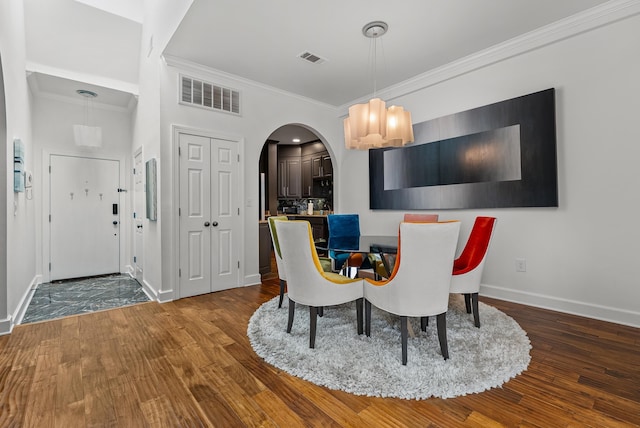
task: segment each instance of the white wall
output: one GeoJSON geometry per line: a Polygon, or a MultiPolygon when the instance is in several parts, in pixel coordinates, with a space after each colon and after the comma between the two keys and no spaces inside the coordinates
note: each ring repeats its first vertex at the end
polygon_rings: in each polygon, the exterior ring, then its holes
{"type": "MultiPolygon", "coordinates": [[[[133,151],[142,146],[145,160],[155,156],[159,160],[158,205],[159,213],[157,222],[146,222],[144,229],[144,282],[147,289],[160,301],[173,300],[177,274],[177,204],[174,186],[175,180],[176,154],[173,150],[173,125],[202,130],[241,141],[243,196],[243,253],[241,257],[241,269],[242,285],[255,284],[260,281],[258,266],[258,160],[264,142],[273,131],[285,124],[300,123],[309,126],[323,139],[334,160],[344,151],[343,145],[342,122],[338,119],[335,108],[297,97],[197,66],[185,65],[167,65],[160,55],[170,37],[191,4],[191,0],[157,2],[146,0],[142,38],[143,54],[141,60],[139,86],[140,99],[135,113],[133,151]],[[242,117],[237,117],[227,114],[178,105],[178,72],[183,69],[188,75],[240,90],[242,94],[242,117]],[[148,55],[144,55],[146,47],[153,44],[154,48],[148,55]]],[[[333,175],[340,178],[340,169],[336,167],[333,175]]]]}
{"type": "Polygon", "coordinates": [[[138,67],[140,48],[141,24],[73,0],[23,0],[27,18],[26,27],[26,47],[28,54],[29,69],[58,76],[134,93],[137,91],[138,67]]]}
{"type": "Polygon", "coordinates": [[[164,64],[160,54],[191,4],[191,0],[145,0],[145,13],[142,31],[139,84],[140,97],[134,117],[134,124],[132,154],[142,147],[144,162],[155,157],[158,161],[158,215],[157,221],[143,220],[143,284],[146,290],[160,301],[171,300],[173,296],[173,285],[169,282],[163,283],[163,273],[168,267],[163,265],[163,254],[169,251],[163,239],[163,206],[166,202],[163,193],[163,174],[165,161],[162,157],[160,132],[161,126],[160,104],[161,90],[159,71],[164,64]]]}
{"type": "Polygon", "coordinates": [[[48,171],[49,155],[55,154],[117,160],[120,162],[120,187],[129,191],[120,193],[120,234],[121,238],[120,253],[120,267],[122,272],[128,271],[132,261],[132,245],[131,220],[133,187],[131,174],[132,168],[131,146],[132,142],[132,112],[125,109],[102,105],[96,102],[91,109],[91,124],[102,128],[102,146],[98,148],[84,147],[77,146],[74,141],[73,124],[85,124],[85,105],[82,99],[73,99],[41,95],[35,97],[33,109],[34,163],[34,197],[37,207],[36,223],[37,237],[37,272],[42,276],[43,282],[48,282],[49,243],[50,235],[48,218],[49,210],[49,176],[48,171]]]}
{"type": "Polygon", "coordinates": [[[15,321],[16,311],[25,297],[30,286],[36,281],[35,264],[35,232],[33,227],[35,216],[35,205],[33,200],[27,200],[24,193],[13,193],[13,138],[20,138],[25,146],[25,169],[33,169],[33,148],[30,113],[31,103],[25,74],[24,29],[24,12],[22,0],[5,0],[0,3],[0,55],[2,62],[6,109],[6,141],[2,142],[4,162],[0,169],[4,177],[2,181],[6,184],[0,191],[3,211],[0,215],[0,221],[3,229],[0,233],[1,242],[3,259],[0,265],[0,334],[9,332],[15,321]]]}
{"type": "MultiPolygon", "coordinates": [[[[461,244],[465,239],[476,215],[495,215],[499,220],[486,266],[481,294],[640,327],[640,288],[637,284],[637,257],[640,252],[640,231],[635,226],[640,204],[637,160],[640,156],[640,128],[637,124],[640,108],[640,16],[635,16],[564,40],[442,82],[393,101],[412,112],[413,123],[417,123],[552,87],[556,88],[557,147],[559,183],[559,208],[440,211],[441,219],[462,219],[461,244]],[[515,258],[526,258],[527,273],[515,273],[515,258]]],[[[360,212],[363,233],[393,233],[403,213],[392,211],[372,211],[368,209],[368,190],[358,191],[346,183],[368,181],[368,157],[366,152],[348,152],[341,160],[344,174],[338,185],[343,189],[340,205],[341,212],[360,212]]]]}
{"type": "MultiPolygon", "coordinates": [[[[263,145],[271,133],[281,126],[290,123],[302,123],[312,128],[333,155],[342,151],[343,143],[342,125],[334,108],[277,91],[202,68],[195,68],[183,64],[164,66],[161,71],[162,125],[161,131],[163,172],[162,183],[162,215],[164,223],[162,238],[163,247],[171,250],[169,254],[163,254],[163,283],[176,281],[177,239],[174,226],[176,206],[173,202],[176,195],[169,186],[175,179],[171,168],[176,160],[172,145],[172,125],[176,125],[211,131],[221,136],[241,141],[241,161],[244,201],[241,213],[244,225],[243,252],[241,263],[241,274],[245,285],[260,283],[260,276],[258,270],[258,176],[258,162],[263,145]],[[178,73],[182,70],[187,75],[241,91],[242,113],[240,117],[229,114],[178,104],[178,73]]],[[[338,178],[340,173],[336,167],[335,173],[338,178]]]]}
{"type": "MultiPolygon", "coordinates": [[[[636,16],[613,23],[440,82],[393,100],[410,110],[416,123],[552,87],[556,88],[559,190],[560,207],[556,208],[474,210],[449,210],[440,212],[442,219],[455,218],[463,221],[460,245],[464,243],[476,215],[494,215],[500,220],[485,271],[482,294],[640,327],[640,314],[635,303],[640,297],[640,290],[634,283],[633,255],[640,253],[638,232],[629,226],[640,202],[632,190],[640,184],[634,167],[640,133],[633,121],[639,110],[640,40],[640,18],[636,16]],[[515,273],[515,258],[526,258],[527,273],[515,273]],[[603,220],[613,220],[601,228],[603,220]]],[[[243,272],[246,285],[257,281],[257,242],[256,203],[258,195],[257,164],[264,140],[273,130],[286,123],[303,123],[314,129],[334,155],[336,180],[335,207],[337,211],[360,213],[362,233],[394,233],[403,212],[368,210],[368,152],[343,150],[342,122],[334,109],[209,70],[185,64],[174,64],[160,68],[161,110],[161,153],[163,168],[162,215],[166,221],[162,237],[163,289],[176,282],[176,250],[174,230],[174,193],[168,186],[175,180],[169,169],[175,161],[172,143],[171,125],[187,126],[237,137],[244,142],[244,249],[243,272]],[[189,75],[241,90],[244,115],[238,117],[177,104],[179,69],[189,75]]]]}
{"type": "MultiPolygon", "coordinates": [[[[476,215],[494,215],[500,219],[485,271],[482,294],[633,325],[640,326],[640,313],[637,308],[640,290],[634,282],[635,255],[640,253],[638,231],[632,227],[633,214],[640,208],[636,162],[640,132],[634,122],[640,108],[640,57],[640,17],[635,16],[435,84],[393,100],[411,111],[415,123],[555,86],[556,92],[560,208],[440,211],[441,218],[457,218],[463,221],[462,244],[476,215]],[[527,273],[515,273],[516,257],[527,259],[527,273]]],[[[292,122],[310,126],[323,140],[334,159],[336,211],[360,213],[362,233],[394,233],[403,212],[368,210],[368,152],[344,151],[341,120],[333,108],[209,70],[185,65],[165,65],[160,58],[161,50],[190,3],[146,0],[139,85],[140,101],[134,117],[133,141],[125,158],[130,162],[133,152],[142,146],[145,159],[159,158],[159,221],[145,225],[145,282],[161,300],[173,298],[177,266],[173,136],[172,125],[198,128],[241,140],[244,210],[242,273],[245,285],[258,282],[258,160],[264,141],[276,128],[292,122]],[[178,105],[177,98],[178,71],[182,68],[188,74],[242,91],[242,117],[178,105]],[[156,46],[147,56],[152,37],[156,46]]],[[[27,144],[27,163],[34,163],[30,126],[30,102],[24,74],[24,48],[22,0],[0,1],[0,53],[2,57],[7,104],[7,140],[19,135],[27,144]]],[[[6,194],[7,238],[7,295],[0,294],[0,324],[9,318],[37,273],[34,203],[12,193],[6,194]],[[19,207],[14,217],[14,200],[19,207]]],[[[48,101],[37,100],[35,140],[44,147],[49,144],[59,148],[66,138],[59,130],[53,143],[46,142],[41,122],[53,127],[56,113],[43,108],[48,101]]],[[[5,155],[12,156],[9,143],[5,155]]],[[[11,172],[6,164],[6,178],[11,172]]]]}

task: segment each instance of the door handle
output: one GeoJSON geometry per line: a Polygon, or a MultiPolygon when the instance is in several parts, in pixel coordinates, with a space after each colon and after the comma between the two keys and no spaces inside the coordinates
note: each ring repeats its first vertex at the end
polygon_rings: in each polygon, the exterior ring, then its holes
{"type": "Polygon", "coordinates": [[[218,226],[218,222],[217,221],[213,221],[212,224],[213,227],[217,227],[218,226]]]}
{"type": "Polygon", "coordinates": [[[137,225],[136,227],[139,229],[143,228],[143,225],[137,225]]]}
{"type": "Polygon", "coordinates": [[[116,220],[115,219],[112,223],[114,224],[112,225],[118,225],[118,221],[116,220]]]}
{"type": "Polygon", "coordinates": [[[204,223],[205,228],[206,227],[209,227],[210,225],[210,224],[208,221],[204,223]]]}

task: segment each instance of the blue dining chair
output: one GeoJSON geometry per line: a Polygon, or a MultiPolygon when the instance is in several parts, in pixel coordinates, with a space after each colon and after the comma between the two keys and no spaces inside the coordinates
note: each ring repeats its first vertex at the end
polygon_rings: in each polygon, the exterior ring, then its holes
{"type": "MultiPolygon", "coordinates": [[[[355,243],[354,249],[358,249],[358,240],[360,236],[359,218],[359,214],[328,214],[327,219],[328,225],[329,241],[336,240],[348,240],[353,239],[355,243]]],[[[329,256],[334,262],[334,270],[339,271],[347,261],[349,266],[361,267],[363,260],[362,254],[356,253],[336,252],[330,249],[329,256]]]]}

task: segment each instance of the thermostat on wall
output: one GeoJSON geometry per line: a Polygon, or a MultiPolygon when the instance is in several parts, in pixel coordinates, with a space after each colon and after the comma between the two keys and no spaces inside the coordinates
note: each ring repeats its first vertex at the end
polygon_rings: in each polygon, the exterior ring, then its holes
{"type": "Polygon", "coordinates": [[[25,188],[31,188],[33,183],[33,177],[32,172],[28,171],[25,171],[24,173],[25,177],[24,178],[24,182],[25,188]]]}

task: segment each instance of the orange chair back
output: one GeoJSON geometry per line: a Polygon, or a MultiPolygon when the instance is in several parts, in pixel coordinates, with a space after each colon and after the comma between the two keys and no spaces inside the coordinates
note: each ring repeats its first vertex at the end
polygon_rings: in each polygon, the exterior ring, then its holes
{"type": "Polygon", "coordinates": [[[405,213],[404,216],[404,222],[438,222],[439,215],[437,214],[423,214],[405,213]]]}
{"type": "Polygon", "coordinates": [[[459,258],[454,261],[453,275],[459,275],[470,271],[476,268],[481,262],[485,256],[488,248],[494,226],[496,221],[496,217],[477,217],[466,244],[459,258]]]}

